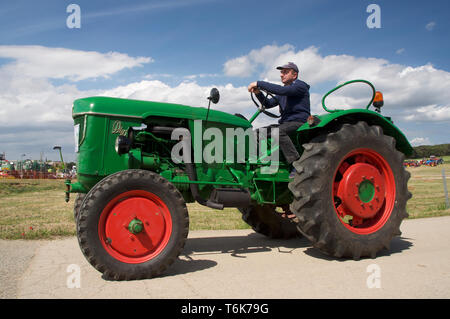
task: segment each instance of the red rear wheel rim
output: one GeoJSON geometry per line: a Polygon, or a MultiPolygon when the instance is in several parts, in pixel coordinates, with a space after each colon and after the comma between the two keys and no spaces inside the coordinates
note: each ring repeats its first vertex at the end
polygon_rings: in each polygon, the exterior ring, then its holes
{"type": "Polygon", "coordinates": [[[121,262],[134,264],[138,263],[142,263],[152,259],[159,255],[164,249],[169,241],[172,231],[172,221],[170,213],[167,207],[161,199],[156,195],[150,192],[141,190],[133,190],[121,194],[113,198],[106,206],[101,213],[98,225],[98,232],[101,243],[107,252],[113,257],[121,262]],[[135,220],[139,221],[140,226],[136,232],[128,227],[133,224],[135,220]]]}
{"type": "Polygon", "coordinates": [[[388,162],[378,153],[371,149],[361,148],[348,153],[339,164],[333,178],[332,193],[335,211],[343,225],[351,231],[357,234],[366,235],[374,233],[383,227],[389,218],[394,207],[395,199],[395,181],[393,173],[388,162]]]}

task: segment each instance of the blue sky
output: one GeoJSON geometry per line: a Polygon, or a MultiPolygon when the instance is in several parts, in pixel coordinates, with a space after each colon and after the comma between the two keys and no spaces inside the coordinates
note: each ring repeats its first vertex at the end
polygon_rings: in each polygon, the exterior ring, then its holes
{"type": "MultiPolygon", "coordinates": [[[[450,64],[448,53],[450,49],[450,1],[362,1],[352,0],[256,1],[194,0],[120,1],[48,0],[2,2],[0,9],[0,76],[9,81],[7,87],[0,91],[0,117],[0,152],[6,151],[7,158],[16,159],[23,153],[36,160],[43,151],[46,157],[58,159],[51,149],[57,143],[62,144],[69,160],[74,159],[69,100],[95,94],[178,102],[187,100],[192,106],[205,106],[203,92],[213,86],[224,87],[222,110],[251,112],[253,107],[245,88],[250,82],[261,79],[278,81],[273,64],[288,58],[297,58],[301,78],[311,84],[311,92],[315,94],[314,102],[339,82],[347,79],[345,73],[365,77],[387,93],[386,114],[391,115],[413,144],[434,144],[450,142],[448,126],[450,122],[448,95],[450,64]],[[66,26],[67,6],[73,2],[81,7],[81,29],[70,29],[66,26]],[[381,29],[368,29],[366,7],[372,3],[378,4],[381,10],[381,29]],[[14,120],[5,120],[5,110],[15,109],[14,120]],[[80,71],[73,67],[74,59],[87,68],[80,71]],[[56,62],[61,55],[61,64],[45,60],[54,54],[56,62]],[[156,88],[165,95],[149,95],[156,88]],[[237,72],[231,67],[237,67],[244,72],[237,72]],[[390,110],[390,102],[396,102],[390,110]],[[373,67],[373,76],[368,70],[373,67]]],[[[349,92],[345,97],[345,91],[341,101],[360,101],[349,92]]]]}

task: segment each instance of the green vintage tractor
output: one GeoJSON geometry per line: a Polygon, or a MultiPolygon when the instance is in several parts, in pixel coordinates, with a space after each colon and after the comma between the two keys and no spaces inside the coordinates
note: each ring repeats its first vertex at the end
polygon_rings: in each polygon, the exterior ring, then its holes
{"type": "MultiPolygon", "coordinates": [[[[76,142],[78,176],[76,182],[67,181],[66,201],[71,193],[77,193],[74,208],[79,246],[87,260],[108,278],[124,280],[155,277],[164,272],[175,260],[183,249],[189,231],[189,219],[186,203],[196,202],[212,208],[237,207],[242,214],[242,218],[257,232],[272,238],[291,238],[304,235],[319,251],[336,258],[348,258],[375,257],[380,250],[388,248],[393,237],[400,234],[399,226],[406,215],[406,202],[411,196],[407,188],[409,174],[403,167],[403,158],[413,150],[405,137],[389,118],[379,114],[382,101],[372,84],[364,80],[354,80],[337,87],[324,96],[322,102],[327,114],[311,116],[291,137],[302,157],[294,163],[295,177],[290,179],[290,169],[278,149],[276,131],[253,130],[252,123],[261,112],[273,116],[260,105],[251,119],[203,107],[103,97],[93,97],[76,100],[73,106],[76,142]],[[369,103],[364,109],[330,110],[325,106],[325,98],[341,86],[360,81],[371,86],[373,94],[369,103]],[[375,112],[369,109],[374,104],[375,112]]],[[[218,103],[220,93],[214,88],[209,98],[210,102],[218,103]]]]}

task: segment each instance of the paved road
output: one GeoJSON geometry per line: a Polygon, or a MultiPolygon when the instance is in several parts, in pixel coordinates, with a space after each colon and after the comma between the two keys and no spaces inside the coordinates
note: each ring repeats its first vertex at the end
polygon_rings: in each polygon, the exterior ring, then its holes
{"type": "Polygon", "coordinates": [[[191,232],[183,253],[163,277],[140,281],[120,282],[104,280],[99,272],[89,265],[81,253],[75,238],[50,241],[0,241],[0,298],[195,298],[410,298],[450,298],[450,216],[426,219],[407,220],[401,225],[402,236],[394,239],[389,252],[385,251],[375,259],[363,259],[359,261],[330,259],[311,247],[306,239],[280,240],[270,240],[249,230],[227,231],[199,231],[191,232]],[[73,280],[78,266],[80,271],[80,288],[68,288],[77,282],[73,280]]]}

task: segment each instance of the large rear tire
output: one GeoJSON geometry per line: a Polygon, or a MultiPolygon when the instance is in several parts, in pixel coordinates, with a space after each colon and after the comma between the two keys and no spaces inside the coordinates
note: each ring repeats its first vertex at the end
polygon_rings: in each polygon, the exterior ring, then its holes
{"type": "Polygon", "coordinates": [[[356,259],[366,256],[375,257],[378,252],[384,248],[388,248],[393,237],[401,234],[399,227],[403,219],[407,217],[406,202],[411,196],[407,188],[407,182],[410,176],[403,166],[404,155],[395,148],[395,139],[385,135],[380,127],[367,125],[364,121],[354,125],[345,124],[336,132],[321,136],[304,145],[304,151],[301,157],[294,165],[297,172],[289,187],[295,197],[290,207],[299,219],[298,229],[311,241],[314,246],[326,254],[336,257],[350,257],[356,259]]]}
{"type": "Polygon", "coordinates": [[[183,197],[173,185],[158,174],[143,170],[126,170],[111,175],[103,179],[89,191],[80,208],[77,220],[77,236],[80,247],[87,260],[107,278],[118,280],[130,280],[155,277],[164,272],[177,258],[184,246],[188,234],[189,226],[188,212],[183,197]]]}

